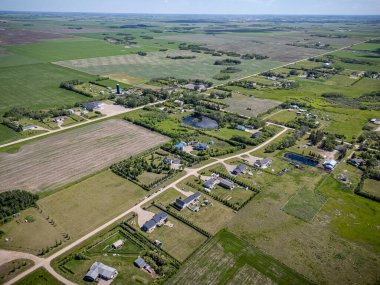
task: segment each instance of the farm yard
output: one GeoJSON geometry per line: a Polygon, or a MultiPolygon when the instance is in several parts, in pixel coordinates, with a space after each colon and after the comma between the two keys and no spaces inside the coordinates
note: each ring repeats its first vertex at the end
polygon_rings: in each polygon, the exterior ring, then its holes
{"type": "Polygon", "coordinates": [[[166,142],[167,138],[122,120],[109,120],[104,122],[75,129],[25,145],[16,154],[0,153],[0,178],[2,182],[1,191],[20,188],[34,192],[53,188],[74,181],[103,168],[117,161],[166,142]]]}

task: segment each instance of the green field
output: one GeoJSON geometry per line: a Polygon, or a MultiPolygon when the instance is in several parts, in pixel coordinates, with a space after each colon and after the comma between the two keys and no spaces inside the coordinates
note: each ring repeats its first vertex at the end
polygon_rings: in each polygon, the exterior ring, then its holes
{"type": "Polygon", "coordinates": [[[116,175],[109,170],[106,170],[91,177],[60,191],[46,197],[39,201],[38,203],[41,208],[46,213],[62,228],[73,238],[77,238],[92,230],[126,210],[128,209],[146,195],[145,191],[135,184],[127,180],[116,175]]]}
{"type": "Polygon", "coordinates": [[[39,109],[55,107],[60,107],[66,105],[73,105],[78,102],[88,101],[88,98],[79,94],[59,88],[59,84],[63,81],[75,79],[86,81],[94,79],[94,76],[87,75],[83,73],[61,67],[48,63],[42,63],[40,64],[35,64],[18,66],[6,67],[0,69],[0,99],[2,103],[0,107],[0,113],[4,112],[13,107],[27,107],[35,109],[39,109]]]}
{"type": "Polygon", "coordinates": [[[20,137],[20,135],[16,132],[9,128],[3,125],[0,125],[0,143],[6,143],[10,141],[14,140],[20,137]]]}
{"type": "Polygon", "coordinates": [[[0,266],[0,281],[2,284],[12,279],[19,274],[34,265],[34,262],[28,259],[16,259],[11,261],[10,261],[1,265],[0,266]]]}
{"type": "Polygon", "coordinates": [[[34,271],[14,284],[19,285],[28,285],[32,284],[41,285],[60,285],[64,284],[62,283],[56,279],[47,271],[43,268],[39,268],[34,271]]]}
{"type": "Polygon", "coordinates": [[[228,231],[222,230],[202,247],[188,260],[174,277],[169,280],[168,284],[246,284],[313,284],[312,282],[288,267],[257,249],[228,231]]]}
{"type": "MultiPolygon", "coordinates": [[[[226,68],[223,66],[214,65],[216,58],[210,55],[200,54],[196,54],[196,59],[189,59],[175,60],[166,58],[167,55],[174,56],[191,56],[195,54],[187,51],[178,51],[170,50],[165,52],[150,52],[146,56],[132,55],[103,57],[99,58],[91,58],[79,60],[72,60],[56,62],[58,64],[70,68],[95,75],[107,75],[114,78],[117,77],[120,81],[120,75],[126,75],[125,83],[128,83],[128,77],[132,77],[131,82],[138,80],[146,81],[159,77],[166,77],[170,76],[178,78],[193,79],[199,78],[217,82],[212,76],[218,74],[220,70],[226,68]]],[[[261,61],[243,61],[239,67],[243,71],[231,74],[231,79],[240,78],[249,75],[264,71],[270,68],[280,65],[278,61],[263,60],[261,61]]]]}
{"type": "Polygon", "coordinates": [[[380,197],[380,182],[376,180],[372,179],[365,179],[364,181],[364,185],[362,191],[373,195],[379,197],[380,197]]]}

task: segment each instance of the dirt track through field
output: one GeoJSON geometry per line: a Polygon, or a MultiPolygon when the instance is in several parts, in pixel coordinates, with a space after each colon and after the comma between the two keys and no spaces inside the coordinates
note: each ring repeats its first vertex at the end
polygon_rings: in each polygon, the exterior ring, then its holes
{"type": "Polygon", "coordinates": [[[21,189],[34,192],[63,185],[99,170],[113,163],[124,159],[167,141],[167,138],[122,120],[111,120],[74,129],[39,141],[30,143],[22,147],[16,154],[0,153],[0,192],[15,189],[21,189]]]}

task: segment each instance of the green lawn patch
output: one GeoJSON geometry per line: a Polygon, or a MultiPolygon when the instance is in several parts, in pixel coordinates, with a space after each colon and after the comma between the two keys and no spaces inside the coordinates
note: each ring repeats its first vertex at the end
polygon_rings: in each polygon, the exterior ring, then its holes
{"type": "Polygon", "coordinates": [[[39,268],[34,271],[28,275],[17,282],[14,284],[19,285],[27,285],[31,284],[46,285],[60,285],[64,284],[62,283],[53,277],[46,269],[42,268],[39,268]]]}

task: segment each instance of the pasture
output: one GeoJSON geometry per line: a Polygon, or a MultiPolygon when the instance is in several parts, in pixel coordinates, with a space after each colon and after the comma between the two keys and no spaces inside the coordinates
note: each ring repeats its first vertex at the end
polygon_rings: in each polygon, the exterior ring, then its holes
{"type": "Polygon", "coordinates": [[[108,121],[77,128],[24,145],[16,154],[0,153],[0,168],[1,192],[13,189],[22,189],[34,192],[53,188],[78,179],[103,168],[117,161],[124,159],[165,142],[167,138],[122,120],[106,120],[108,121]]]}
{"type": "MultiPolygon", "coordinates": [[[[119,56],[113,56],[62,61],[54,62],[58,65],[95,75],[101,75],[108,76],[116,80],[120,80],[125,83],[132,83],[148,81],[154,78],[161,77],[172,77],[190,79],[194,79],[199,78],[212,81],[217,83],[218,81],[212,78],[217,73],[226,66],[214,65],[214,61],[221,59],[221,57],[214,57],[210,55],[199,53],[195,54],[196,58],[192,59],[185,59],[173,60],[165,56],[193,56],[194,53],[187,51],[170,50],[165,52],[151,52],[144,56],[134,54],[119,56]],[[122,80],[123,75],[126,75],[125,80],[122,80]]],[[[279,62],[267,60],[254,60],[250,61],[243,61],[239,67],[243,71],[231,74],[231,79],[239,78],[261,72],[279,65],[279,62]]]]}
{"type": "Polygon", "coordinates": [[[288,267],[252,246],[226,230],[222,230],[198,250],[180,269],[175,276],[170,279],[166,284],[202,284],[206,285],[211,284],[313,284],[312,282],[288,267]]]}

